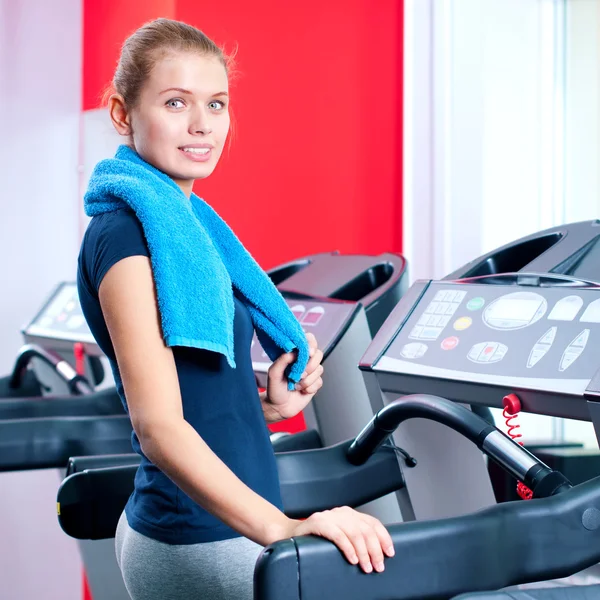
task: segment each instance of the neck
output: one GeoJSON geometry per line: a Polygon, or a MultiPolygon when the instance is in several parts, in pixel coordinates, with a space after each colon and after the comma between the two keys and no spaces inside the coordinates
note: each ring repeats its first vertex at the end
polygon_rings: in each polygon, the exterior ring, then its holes
{"type": "Polygon", "coordinates": [[[173,180],[183,192],[189,200],[193,189],[194,180],[181,180],[173,179],[173,180]]]}

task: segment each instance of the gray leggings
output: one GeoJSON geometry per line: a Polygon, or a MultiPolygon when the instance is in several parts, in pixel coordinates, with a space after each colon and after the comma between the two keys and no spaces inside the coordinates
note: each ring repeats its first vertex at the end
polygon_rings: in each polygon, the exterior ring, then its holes
{"type": "Polygon", "coordinates": [[[128,592],[133,600],[253,600],[253,578],[254,566],[263,547],[243,537],[214,542],[185,545],[170,545],[149,538],[131,529],[123,512],[118,524],[115,542],[117,560],[128,592]]]}

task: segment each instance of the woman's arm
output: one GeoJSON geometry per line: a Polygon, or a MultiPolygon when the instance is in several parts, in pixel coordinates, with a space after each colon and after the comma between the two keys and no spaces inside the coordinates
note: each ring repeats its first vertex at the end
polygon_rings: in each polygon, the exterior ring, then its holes
{"type": "Polygon", "coordinates": [[[106,274],[100,286],[99,297],[116,355],[133,426],[145,455],[195,501],[218,518],[245,536],[264,545],[281,538],[283,531],[289,528],[289,519],[277,508],[247,487],[214,453],[197,433],[184,419],[178,378],[172,350],[164,344],[150,262],[145,256],[132,256],[118,262],[106,274]]]}
{"type": "Polygon", "coordinates": [[[113,265],[102,281],[99,291],[101,306],[110,333],[126,395],[132,423],[145,455],[191,498],[222,521],[248,538],[262,545],[297,535],[315,534],[333,541],[351,563],[360,565],[364,571],[383,570],[383,553],[393,556],[392,542],[389,534],[377,519],[345,507],[313,514],[304,521],[289,519],[277,508],[250,489],[217,457],[193,428],[184,420],[178,378],[172,350],[165,346],[162,336],[157,302],[150,262],[146,256],[130,256],[113,265]]]}

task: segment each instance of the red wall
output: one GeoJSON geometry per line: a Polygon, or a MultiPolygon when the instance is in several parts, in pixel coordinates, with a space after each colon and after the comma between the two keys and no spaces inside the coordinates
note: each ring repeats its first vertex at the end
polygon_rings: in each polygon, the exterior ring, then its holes
{"type": "Polygon", "coordinates": [[[403,0],[307,0],[302,3],[288,3],[277,0],[231,0],[226,3],[210,3],[193,0],[84,0],[84,109],[96,108],[103,90],[111,78],[124,36],[149,19],[161,16],[180,19],[198,27],[228,50],[238,46],[237,63],[241,75],[232,88],[232,105],[237,129],[230,153],[226,152],[213,176],[196,184],[195,191],[207,200],[224,217],[264,268],[310,253],[335,249],[345,252],[372,253],[401,250],[402,130],[402,30],[403,0]]]}

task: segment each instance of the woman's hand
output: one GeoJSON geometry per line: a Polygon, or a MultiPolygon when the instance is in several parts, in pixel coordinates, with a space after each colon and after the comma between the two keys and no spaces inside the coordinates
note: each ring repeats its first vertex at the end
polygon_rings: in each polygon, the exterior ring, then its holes
{"type": "Polygon", "coordinates": [[[286,529],[282,534],[282,538],[311,534],[325,538],[333,542],[341,551],[351,564],[359,564],[365,573],[371,573],[374,569],[378,572],[384,571],[384,554],[389,557],[394,556],[393,542],[388,531],[378,519],[345,506],[326,511],[315,513],[305,520],[301,521],[291,519],[286,529]]]}
{"type": "Polygon", "coordinates": [[[321,362],[323,358],[323,352],[318,348],[315,336],[311,333],[306,334],[309,347],[309,354],[310,358],[305,371],[295,390],[289,392],[287,378],[285,374],[286,368],[296,360],[296,354],[292,352],[283,354],[274,362],[269,369],[266,395],[263,399],[263,409],[267,422],[273,422],[293,417],[306,407],[316,393],[323,385],[322,377],[323,369],[321,362]]]}

